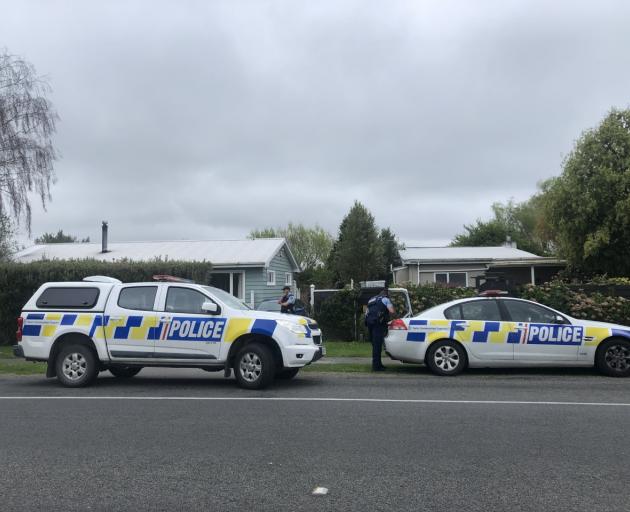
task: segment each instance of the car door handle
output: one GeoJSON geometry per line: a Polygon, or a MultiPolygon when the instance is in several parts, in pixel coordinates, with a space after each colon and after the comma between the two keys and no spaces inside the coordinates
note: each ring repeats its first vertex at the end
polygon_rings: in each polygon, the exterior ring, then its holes
{"type": "Polygon", "coordinates": [[[110,316],[109,319],[111,321],[119,321],[123,319],[123,317],[121,316],[110,316]]]}
{"type": "Polygon", "coordinates": [[[160,316],[160,321],[163,322],[165,322],[171,320],[172,317],[168,316],[162,316],[161,318],[160,316]]]}

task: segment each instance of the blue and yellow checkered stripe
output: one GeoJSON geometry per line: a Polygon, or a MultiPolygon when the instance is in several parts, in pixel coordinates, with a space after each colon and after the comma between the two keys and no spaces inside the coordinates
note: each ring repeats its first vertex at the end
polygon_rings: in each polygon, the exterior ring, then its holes
{"type": "MultiPolygon", "coordinates": [[[[58,330],[65,327],[77,327],[94,339],[121,340],[152,340],[157,341],[161,339],[162,330],[168,328],[168,324],[159,321],[157,315],[134,315],[112,318],[107,315],[91,313],[30,313],[26,315],[22,336],[39,337],[54,337],[58,330]]],[[[272,336],[278,323],[274,320],[244,318],[228,318],[223,341],[232,342],[242,335],[251,333],[272,336]]],[[[304,324],[307,331],[303,336],[311,338],[311,333],[304,319],[304,324]]]]}

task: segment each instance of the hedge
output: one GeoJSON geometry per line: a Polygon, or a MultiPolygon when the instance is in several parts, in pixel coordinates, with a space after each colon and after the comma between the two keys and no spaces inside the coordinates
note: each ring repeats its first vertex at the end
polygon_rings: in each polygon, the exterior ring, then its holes
{"type": "Polygon", "coordinates": [[[0,344],[13,344],[15,339],[16,319],[19,315],[22,307],[39,287],[46,282],[81,281],[85,276],[102,275],[114,277],[124,282],[136,282],[151,281],[154,274],[167,274],[194,280],[201,283],[209,283],[211,264],[206,262],[197,263],[156,259],[148,262],[137,262],[125,260],[111,263],[89,259],[87,260],[62,260],[40,261],[28,263],[0,263],[0,344]]]}

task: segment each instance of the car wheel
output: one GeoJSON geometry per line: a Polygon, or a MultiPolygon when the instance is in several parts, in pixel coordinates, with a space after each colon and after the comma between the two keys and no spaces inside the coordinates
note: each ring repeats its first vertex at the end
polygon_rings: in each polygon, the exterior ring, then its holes
{"type": "Polygon", "coordinates": [[[61,384],[67,387],[82,387],[90,385],[98,375],[98,370],[97,359],[93,351],[86,345],[69,345],[62,348],[55,359],[55,365],[57,377],[61,384]]]}
{"type": "Polygon", "coordinates": [[[241,349],[237,355],[234,366],[237,383],[241,387],[248,389],[261,389],[267,387],[273,380],[275,376],[275,364],[273,356],[269,348],[259,343],[250,343],[241,349]]]}
{"type": "Polygon", "coordinates": [[[301,368],[285,368],[277,373],[276,378],[278,379],[285,380],[289,380],[295,377],[299,372],[301,368]]]}
{"type": "Polygon", "coordinates": [[[124,379],[133,377],[139,373],[142,369],[142,367],[126,366],[117,366],[113,367],[109,367],[108,369],[112,375],[118,378],[122,378],[124,379]]]}
{"type": "Polygon", "coordinates": [[[599,371],[606,375],[614,377],[626,377],[630,376],[630,341],[623,339],[611,339],[604,342],[597,350],[595,361],[596,366],[599,371]]]}
{"type": "Polygon", "coordinates": [[[467,365],[467,356],[464,349],[457,342],[450,340],[443,340],[432,344],[427,352],[425,359],[426,364],[434,374],[444,376],[453,376],[462,372],[467,365]]]}

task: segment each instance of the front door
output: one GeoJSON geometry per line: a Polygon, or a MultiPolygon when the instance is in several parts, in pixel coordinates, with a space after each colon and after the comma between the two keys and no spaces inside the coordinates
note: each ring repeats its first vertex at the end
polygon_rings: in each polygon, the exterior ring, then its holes
{"type": "Polygon", "coordinates": [[[506,300],[502,301],[511,320],[517,323],[520,331],[519,339],[514,344],[515,361],[571,361],[577,359],[579,348],[583,341],[585,329],[581,326],[574,326],[565,318],[553,311],[540,305],[518,300],[506,300]]]}
{"type": "Polygon", "coordinates": [[[155,358],[159,359],[212,361],[219,359],[221,343],[227,319],[221,317],[219,308],[218,314],[210,314],[202,310],[202,303],[212,300],[198,290],[182,286],[169,285],[165,295],[162,300],[163,304],[159,313],[160,327],[160,335],[155,346],[155,358]]]}
{"type": "Polygon", "coordinates": [[[142,286],[130,285],[114,289],[108,301],[103,321],[105,336],[111,359],[141,359],[153,357],[154,347],[158,329],[158,319],[155,309],[158,285],[146,285],[142,286]]]}

